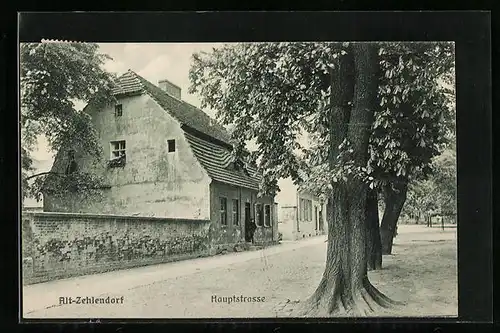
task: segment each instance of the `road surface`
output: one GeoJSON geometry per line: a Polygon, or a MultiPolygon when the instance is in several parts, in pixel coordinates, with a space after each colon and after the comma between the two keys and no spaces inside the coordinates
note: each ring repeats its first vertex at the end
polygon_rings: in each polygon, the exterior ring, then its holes
{"type": "Polygon", "coordinates": [[[325,235],[295,242],[287,242],[261,250],[228,254],[220,256],[196,259],[158,265],[123,270],[25,286],[23,290],[23,312],[25,318],[135,318],[234,317],[275,317],[281,305],[294,296],[293,292],[285,292],[293,281],[308,281],[311,286],[318,283],[310,274],[309,265],[324,265],[325,235]],[[82,299],[87,297],[92,298],[118,298],[116,304],[76,304],[79,295],[82,299]],[[61,297],[72,298],[72,304],[59,304],[61,297]],[[310,263],[312,257],[317,257],[314,263],[310,263]]]}
{"type": "MultiPolygon", "coordinates": [[[[287,317],[294,300],[303,300],[313,293],[321,278],[324,269],[326,253],[326,236],[318,236],[294,242],[284,242],[279,245],[256,251],[244,252],[110,272],[24,286],[23,291],[23,318],[204,318],[287,317]],[[76,304],[78,298],[105,299],[117,300],[112,304],[76,304]],[[60,299],[68,300],[70,296],[74,304],[60,304],[60,299]]],[[[401,225],[394,246],[394,255],[384,256],[383,270],[369,273],[371,282],[388,296],[408,303],[403,312],[392,315],[414,316],[455,315],[457,310],[456,243],[456,229],[441,230],[418,225],[401,225]]]]}

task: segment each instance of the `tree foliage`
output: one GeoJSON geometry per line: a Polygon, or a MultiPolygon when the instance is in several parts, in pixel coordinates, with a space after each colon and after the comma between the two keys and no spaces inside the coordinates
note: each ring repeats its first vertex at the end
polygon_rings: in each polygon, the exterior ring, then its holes
{"type": "MultiPolygon", "coordinates": [[[[85,43],[43,42],[41,43],[23,43],[20,47],[20,61],[21,141],[21,156],[23,184],[23,197],[30,195],[40,199],[43,184],[50,173],[45,173],[37,177],[33,177],[31,152],[35,149],[39,137],[43,136],[47,139],[50,149],[55,152],[68,147],[75,147],[94,156],[100,156],[102,147],[98,143],[97,134],[92,126],[90,116],[85,112],[76,109],[75,105],[77,101],[99,105],[112,100],[113,76],[101,68],[109,57],[98,52],[98,45],[85,43]]],[[[69,188],[80,191],[99,186],[99,180],[91,175],[85,175],[77,172],[68,177],[64,174],[48,178],[57,179],[52,186],[54,191],[65,191],[69,188]]]]}
{"type": "MultiPolygon", "coordinates": [[[[380,65],[378,103],[370,141],[370,159],[367,165],[354,165],[351,155],[352,151],[348,140],[340,144],[341,153],[334,168],[327,164],[330,136],[326,114],[330,104],[328,100],[330,95],[329,74],[339,57],[346,56],[348,43],[294,43],[249,43],[229,44],[210,53],[194,54],[190,76],[192,84],[189,91],[199,93],[202,98],[202,104],[218,110],[218,116],[224,124],[232,124],[234,137],[237,143],[237,154],[246,141],[255,139],[258,147],[253,155],[265,177],[262,186],[263,191],[277,191],[277,179],[290,177],[307,187],[311,191],[319,194],[330,191],[332,182],[344,181],[348,175],[357,175],[374,187],[381,187],[392,182],[408,181],[408,177],[426,177],[430,170],[429,166],[432,158],[438,154],[447,137],[453,115],[450,99],[451,90],[441,82],[454,83],[454,49],[452,43],[379,43],[380,65]],[[302,131],[310,132],[309,145],[305,148],[296,140],[302,131]]],[[[349,104],[353,101],[342,101],[349,104]]]]}
{"type": "Polygon", "coordinates": [[[369,242],[367,235],[367,207],[376,214],[376,196],[372,196],[375,205],[367,205],[368,188],[385,191],[385,208],[384,219],[388,233],[381,233],[381,243],[385,244],[383,235],[389,234],[399,215],[405,200],[407,185],[410,178],[425,178],[429,173],[429,164],[445,142],[449,101],[447,92],[438,81],[449,79],[453,68],[453,45],[446,43],[378,43],[318,43],[259,43],[226,45],[209,53],[194,54],[190,75],[191,83],[190,92],[201,95],[203,105],[217,110],[219,119],[226,125],[232,124],[232,134],[236,144],[235,155],[241,154],[246,141],[255,140],[258,148],[251,154],[264,175],[260,191],[265,192],[277,191],[277,179],[290,177],[298,184],[316,194],[325,194],[328,199],[328,214],[329,236],[326,268],[322,279],[311,299],[312,309],[321,303],[329,313],[339,308],[363,310],[365,302],[385,305],[392,303],[371,285],[366,274],[369,242]],[[309,145],[303,146],[298,139],[303,132],[309,133],[309,145]]]}
{"type": "Polygon", "coordinates": [[[328,195],[328,215],[329,237],[327,253],[327,263],[322,280],[307,304],[312,305],[306,311],[324,309],[329,313],[342,309],[364,313],[370,307],[370,302],[385,306],[390,301],[370,284],[367,274],[365,219],[365,209],[368,190],[366,170],[369,140],[377,99],[379,57],[376,45],[367,43],[292,43],[260,43],[228,45],[209,54],[195,55],[191,75],[192,86],[190,91],[201,93],[203,103],[217,110],[223,123],[232,125],[237,155],[246,141],[256,139],[258,149],[252,154],[264,176],[260,192],[275,192],[278,178],[290,177],[300,184],[314,172],[314,180],[331,191],[328,195]],[[314,133],[313,146],[303,147],[297,139],[302,132],[314,133]]]}
{"type": "Polygon", "coordinates": [[[381,74],[379,90],[379,108],[376,113],[371,140],[371,159],[369,167],[375,177],[383,186],[388,183],[406,181],[410,177],[426,177],[431,171],[430,165],[432,158],[438,155],[442,150],[454,123],[450,87],[442,83],[454,84],[454,51],[452,43],[389,43],[380,47],[381,61],[381,74]]]}
{"type": "Polygon", "coordinates": [[[432,164],[433,173],[426,180],[421,179],[413,181],[410,185],[408,193],[408,198],[404,208],[405,214],[410,215],[416,218],[425,217],[438,214],[447,215],[456,215],[457,208],[456,155],[455,150],[449,148],[440,155],[433,159],[432,164]]]}
{"type": "Polygon", "coordinates": [[[300,166],[295,151],[301,148],[296,139],[300,131],[301,119],[313,114],[317,106],[317,93],[321,90],[316,73],[321,73],[319,62],[320,57],[313,44],[303,43],[244,43],[234,45],[227,45],[219,49],[214,49],[212,54],[203,53],[194,55],[190,76],[192,84],[189,91],[199,93],[202,97],[202,107],[207,105],[217,110],[217,115],[225,125],[232,124],[232,134],[235,139],[236,153],[240,155],[247,140],[255,140],[258,149],[251,154],[252,159],[259,162],[259,166],[264,175],[261,192],[271,192],[277,189],[277,179],[291,177],[298,179],[300,166]],[[298,59],[304,63],[298,67],[298,59]]]}

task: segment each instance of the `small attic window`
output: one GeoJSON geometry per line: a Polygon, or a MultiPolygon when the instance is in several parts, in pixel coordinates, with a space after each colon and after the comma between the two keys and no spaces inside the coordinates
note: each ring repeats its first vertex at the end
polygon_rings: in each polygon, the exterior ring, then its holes
{"type": "Polygon", "coordinates": [[[115,105],[115,117],[121,117],[123,112],[122,104],[119,104],[115,105]]]}
{"type": "Polygon", "coordinates": [[[175,152],[176,149],[175,144],[175,140],[173,139],[169,140],[167,140],[167,151],[168,153],[175,152]]]}

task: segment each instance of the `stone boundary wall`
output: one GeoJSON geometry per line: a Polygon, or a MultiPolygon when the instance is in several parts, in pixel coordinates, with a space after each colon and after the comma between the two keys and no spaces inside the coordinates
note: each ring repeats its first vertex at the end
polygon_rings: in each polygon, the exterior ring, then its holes
{"type": "MultiPolygon", "coordinates": [[[[142,266],[217,254],[220,250],[220,246],[214,244],[210,220],[197,220],[145,217],[42,212],[23,212],[21,236],[22,271],[23,285],[82,275],[133,267],[142,266]]],[[[233,243],[229,248],[237,246],[233,243]]]]}

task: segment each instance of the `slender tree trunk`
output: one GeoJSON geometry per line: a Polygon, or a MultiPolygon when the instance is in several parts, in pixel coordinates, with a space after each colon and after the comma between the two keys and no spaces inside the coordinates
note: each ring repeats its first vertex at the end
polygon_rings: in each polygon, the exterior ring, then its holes
{"type": "Polygon", "coordinates": [[[381,244],[379,222],[378,205],[377,190],[369,190],[367,198],[366,211],[366,227],[367,235],[366,240],[367,244],[366,248],[367,252],[367,266],[368,270],[376,270],[382,268],[382,253],[381,244]]]}
{"type": "Polygon", "coordinates": [[[380,229],[382,248],[382,254],[387,255],[392,253],[393,238],[395,236],[398,219],[405,202],[407,193],[408,183],[406,180],[396,181],[391,185],[386,186],[384,190],[385,192],[384,198],[385,202],[385,208],[380,229]]]}
{"type": "MultiPolygon", "coordinates": [[[[393,302],[377,290],[369,281],[367,275],[366,234],[366,212],[367,185],[354,177],[345,182],[334,183],[333,192],[329,202],[332,214],[329,223],[329,231],[326,267],[319,286],[306,304],[306,315],[326,316],[340,312],[350,315],[365,315],[375,310],[376,306],[388,306],[393,302]]],[[[341,58],[338,66],[332,76],[332,103],[330,141],[330,165],[333,166],[339,153],[338,145],[347,137],[352,145],[355,163],[365,165],[368,158],[368,141],[378,86],[378,49],[374,44],[364,43],[356,43],[352,47],[354,57],[356,90],[354,98],[354,107],[350,111],[347,102],[353,95],[349,96],[351,82],[349,73],[352,67],[351,52],[341,58]]]]}

